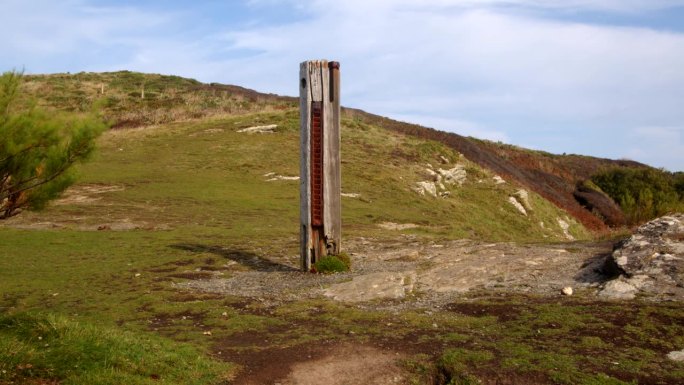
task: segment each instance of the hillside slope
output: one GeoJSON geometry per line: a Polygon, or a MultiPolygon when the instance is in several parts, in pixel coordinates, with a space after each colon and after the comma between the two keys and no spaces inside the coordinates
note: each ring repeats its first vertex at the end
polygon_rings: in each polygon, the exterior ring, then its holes
{"type": "MultiPolygon", "coordinates": [[[[211,117],[224,117],[268,111],[282,111],[297,107],[297,98],[265,94],[239,87],[216,84],[204,84],[194,80],[172,76],[147,74],[123,71],[112,73],[88,73],[27,76],[26,88],[44,105],[52,108],[76,110],[87,110],[96,103],[114,128],[137,127],[211,117]]],[[[617,161],[577,155],[555,155],[467,137],[401,122],[353,109],[344,108],[344,115],[349,121],[377,127],[407,136],[438,142],[463,155],[466,159],[482,168],[533,191],[569,214],[589,229],[601,231],[624,224],[619,209],[608,199],[601,200],[602,207],[586,207],[586,202],[578,202],[577,185],[605,167],[648,167],[632,161],[617,161]],[[612,210],[613,215],[604,215],[612,210]]]]}
{"type": "MultiPolygon", "coordinates": [[[[110,130],[99,143],[99,153],[94,161],[80,168],[81,179],[62,199],[43,212],[22,214],[4,223],[15,227],[61,227],[79,230],[111,229],[115,230],[144,229],[184,229],[191,232],[224,233],[235,240],[267,238],[296,247],[298,224],[299,113],[296,108],[281,111],[170,124],[141,129],[110,130]],[[247,127],[277,125],[274,133],[239,132],[247,127]]],[[[399,231],[418,236],[519,241],[541,241],[588,237],[586,231],[563,212],[530,191],[523,204],[528,207],[524,216],[509,200],[521,194],[512,183],[497,183],[491,174],[440,143],[391,132],[381,128],[345,118],[342,123],[343,214],[344,232],[350,236],[392,237],[399,231]],[[433,182],[437,173],[451,170],[462,176],[459,181],[443,179],[441,184],[433,182]],[[418,188],[430,182],[436,190],[434,195],[418,188]]]]}
{"type": "Polygon", "coordinates": [[[541,151],[530,150],[514,146],[487,141],[436,130],[413,124],[401,122],[371,114],[358,110],[348,110],[351,115],[362,117],[366,121],[390,130],[441,142],[463,154],[470,160],[506,178],[512,179],[532,190],[566,211],[591,230],[604,230],[609,226],[620,226],[625,223],[620,219],[609,220],[585,207],[574,197],[578,184],[590,178],[591,175],[603,169],[613,167],[626,167],[639,168],[648,166],[629,160],[614,160],[578,155],[556,155],[541,151]]]}

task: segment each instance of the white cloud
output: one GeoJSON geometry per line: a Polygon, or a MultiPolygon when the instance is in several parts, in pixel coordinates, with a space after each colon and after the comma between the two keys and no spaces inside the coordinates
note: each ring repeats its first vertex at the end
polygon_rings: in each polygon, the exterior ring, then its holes
{"type": "MultiPolygon", "coordinates": [[[[50,61],[73,56],[73,71],[125,69],[167,73],[241,85],[264,91],[296,95],[298,62],[321,57],[342,62],[343,104],[441,129],[492,139],[528,143],[549,151],[612,154],[641,149],[625,137],[624,127],[678,127],[684,119],[684,34],[632,27],[621,27],[554,20],[553,13],[582,11],[637,14],[684,5],[684,1],[650,0],[373,0],[248,0],[249,7],[296,8],[297,18],[275,25],[241,23],[239,28],[224,25],[204,26],[210,33],[199,36],[187,36],[194,25],[171,11],[153,12],[134,7],[93,7],[85,0],[31,3],[11,0],[3,7],[7,22],[0,25],[2,64],[13,58],[28,57],[27,70],[51,68],[50,61]],[[96,62],[83,52],[96,49],[103,62],[96,62]]],[[[669,144],[662,140],[654,141],[635,158],[674,169],[683,169],[681,157],[658,158],[669,144]]]]}

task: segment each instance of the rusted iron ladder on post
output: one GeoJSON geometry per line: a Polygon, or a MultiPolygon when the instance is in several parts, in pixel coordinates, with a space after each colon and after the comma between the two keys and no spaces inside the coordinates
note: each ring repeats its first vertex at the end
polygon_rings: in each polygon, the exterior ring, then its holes
{"type": "Polygon", "coordinates": [[[341,236],[341,214],[340,131],[339,63],[322,60],[301,62],[300,69],[300,111],[301,133],[300,184],[301,241],[301,269],[309,272],[313,264],[326,255],[339,253],[341,236]]]}

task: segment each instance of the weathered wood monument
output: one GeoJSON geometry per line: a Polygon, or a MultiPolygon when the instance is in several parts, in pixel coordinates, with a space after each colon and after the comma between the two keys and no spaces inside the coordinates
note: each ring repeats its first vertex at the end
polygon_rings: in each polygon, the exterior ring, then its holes
{"type": "Polygon", "coordinates": [[[309,272],[314,264],[324,256],[338,254],[340,250],[341,232],[341,184],[340,161],[340,79],[338,62],[322,60],[301,62],[300,69],[300,121],[301,125],[300,192],[301,238],[301,269],[309,272]]]}

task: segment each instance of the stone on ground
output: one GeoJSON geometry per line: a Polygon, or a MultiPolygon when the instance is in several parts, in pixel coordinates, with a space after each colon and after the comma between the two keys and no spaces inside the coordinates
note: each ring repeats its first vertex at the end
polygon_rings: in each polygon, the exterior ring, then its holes
{"type": "Polygon", "coordinates": [[[679,351],[674,351],[670,352],[667,356],[670,360],[678,362],[684,362],[684,349],[679,351]]]}

